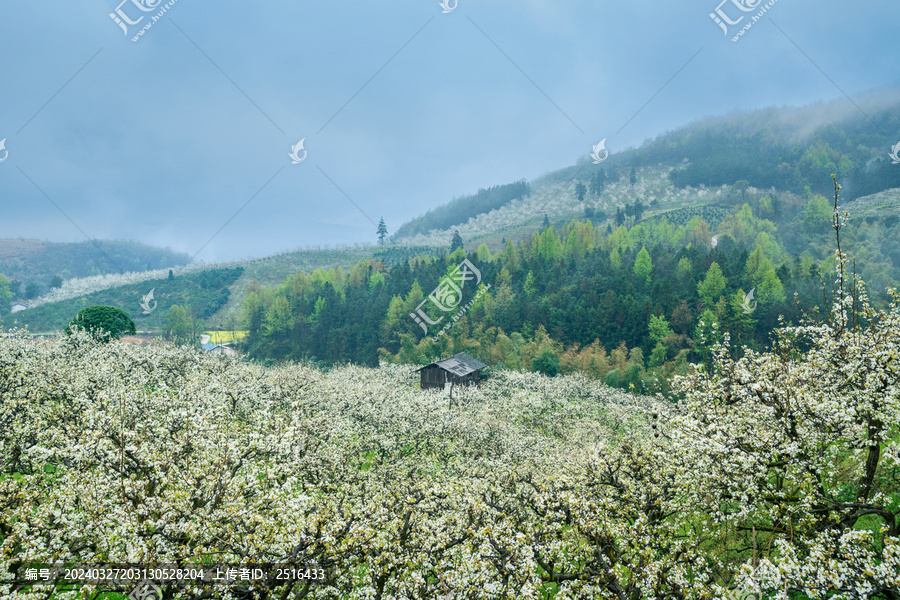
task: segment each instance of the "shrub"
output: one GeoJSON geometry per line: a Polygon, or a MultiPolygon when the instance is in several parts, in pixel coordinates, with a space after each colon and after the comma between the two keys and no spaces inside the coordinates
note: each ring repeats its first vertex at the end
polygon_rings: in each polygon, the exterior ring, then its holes
{"type": "Polygon", "coordinates": [[[109,306],[91,306],[80,311],[67,326],[65,332],[69,336],[76,327],[90,332],[97,340],[106,341],[117,339],[123,334],[136,334],[136,327],[134,322],[127,313],[115,307],[109,306]]]}

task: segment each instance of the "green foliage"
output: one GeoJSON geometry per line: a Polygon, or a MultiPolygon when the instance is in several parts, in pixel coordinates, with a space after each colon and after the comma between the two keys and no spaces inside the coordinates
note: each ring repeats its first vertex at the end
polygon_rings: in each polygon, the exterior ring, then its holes
{"type": "Polygon", "coordinates": [[[6,313],[9,309],[9,304],[14,298],[9,279],[4,274],[0,273],[0,314],[6,313]]]}
{"type": "Polygon", "coordinates": [[[768,304],[778,302],[783,302],[785,299],[784,287],[774,270],[768,270],[765,274],[757,289],[756,297],[760,303],[768,304]]]}
{"type": "Polygon", "coordinates": [[[491,255],[485,246],[470,254],[460,247],[451,254],[420,255],[384,269],[364,260],[351,268],[351,275],[333,269],[294,274],[277,286],[255,288],[244,303],[248,353],[258,360],[316,360],[328,365],[347,361],[374,366],[379,361],[411,361],[420,364],[463,350],[489,365],[531,370],[547,348],[560,357],[559,373],[578,372],[641,392],[667,393],[670,377],[710,358],[707,345],[728,335],[754,349],[766,348],[781,315],[788,321],[800,319],[800,311],[822,305],[820,273],[832,268],[811,256],[794,264],[775,223],[754,216],[757,199],[748,193],[747,203],[732,209],[721,224],[731,233],[719,235],[719,243],[712,247],[710,226],[697,216],[680,226],[662,218],[608,231],[577,220],[537,231],[517,245],[508,240],[502,252],[491,255]],[[448,277],[466,257],[479,269],[484,292],[478,296],[473,275],[458,292],[448,277]],[[754,287],[758,306],[749,316],[733,301],[754,287]],[[433,292],[449,310],[445,311],[429,298],[433,292]]]}
{"type": "Polygon", "coordinates": [[[167,338],[178,343],[190,343],[198,340],[200,332],[204,329],[202,321],[196,318],[183,306],[174,305],[167,311],[165,323],[163,329],[167,338]]]}
{"type": "Polygon", "coordinates": [[[582,182],[578,181],[575,186],[575,194],[577,202],[583,202],[585,195],[588,191],[586,186],[582,182]]]}
{"type": "Polygon", "coordinates": [[[728,210],[721,207],[710,205],[703,205],[701,206],[687,207],[668,211],[656,217],[651,217],[654,219],[665,219],[672,224],[682,226],[687,225],[692,219],[697,218],[701,219],[707,223],[710,228],[715,228],[723,221],[728,214],[728,210]]]}
{"type": "Polygon", "coordinates": [[[710,266],[703,281],[698,284],[698,292],[705,305],[709,308],[715,305],[727,285],[727,281],[723,274],[721,267],[714,261],[710,266]]]}
{"type": "Polygon", "coordinates": [[[76,315],[65,328],[65,333],[70,336],[74,328],[78,328],[90,332],[92,336],[101,341],[108,341],[119,338],[124,334],[136,334],[135,324],[128,314],[116,307],[99,305],[85,308],[76,315]]]}
{"type": "Polygon", "coordinates": [[[805,230],[809,233],[822,233],[827,232],[831,224],[832,212],[832,208],[827,199],[822,196],[817,194],[805,203],[802,210],[802,220],[805,230]]]}
{"type": "Polygon", "coordinates": [[[649,284],[651,280],[652,268],[652,262],[651,257],[646,247],[642,247],[636,258],[633,269],[635,274],[638,279],[649,284]]]}
{"type": "Polygon", "coordinates": [[[530,298],[536,293],[535,280],[534,275],[532,271],[529,271],[523,284],[523,291],[526,297],[530,298]]]}
{"type": "Polygon", "coordinates": [[[648,326],[650,339],[656,342],[661,342],[666,338],[674,333],[669,326],[669,322],[663,316],[651,315],[648,326]]]}
{"type": "Polygon", "coordinates": [[[543,374],[550,377],[554,377],[559,373],[560,365],[560,358],[552,349],[548,348],[542,351],[532,362],[532,370],[543,374]]]}
{"type": "MultiPolygon", "coordinates": [[[[440,252],[437,248],[421,246],[388,246],[375,249],[372,253],[372,257],[375,261],[380,262],[387,267],[391,267],[395,265],[410,261],[418,257],[428,256],[440,252]]],[[[303,270],[315,270],[310,267],[303,270]]],[[[350,267],[354,263],[350,263],[350,267]]]]}

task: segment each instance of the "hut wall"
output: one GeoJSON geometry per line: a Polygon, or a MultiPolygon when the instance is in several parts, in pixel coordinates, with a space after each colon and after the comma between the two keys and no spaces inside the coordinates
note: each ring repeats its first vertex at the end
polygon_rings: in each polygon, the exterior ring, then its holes
{"type": "Polygon", "coordinates": [[[438,388],[443,388],[447,378],[448,373],[439,367],[435,366],[431,366],[420,371],[420,385],[421,389],[438,388]]]}
{"type": "Polygon", "coordinates": [[[455,385],[466,385],[477,384],[479,381],[479,372],[475,371],[465,376],[457,376],[436,365],[432,365],[425,368],[420,371],[420,389],[440,388],[444,388],[446,384],[451,383],[455,385]]]}

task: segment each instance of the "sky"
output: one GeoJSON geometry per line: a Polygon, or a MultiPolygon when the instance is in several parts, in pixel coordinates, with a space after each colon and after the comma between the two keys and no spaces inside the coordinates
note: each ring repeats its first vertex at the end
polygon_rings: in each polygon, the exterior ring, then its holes
{"type": "Polygon", "coordinates": [[[229,260],[312,246],[374,242],[380,217],[391,230],[434,207],[484,187],[534,178],[584,159],[601,138],[612,154],[708,116],[772,106],[794,106],[837,99],[850,104],[865,92],[900,85],[900,54],[896,32],[900,11],[897,1],[691,0],[659,3],[600,0],[439,0],[249,2],[180,0],[83,0],[69,3],[0,1],[0,141],[0,237],[68,241],[128,239],[183,251],[199,261],[229,260]]]}

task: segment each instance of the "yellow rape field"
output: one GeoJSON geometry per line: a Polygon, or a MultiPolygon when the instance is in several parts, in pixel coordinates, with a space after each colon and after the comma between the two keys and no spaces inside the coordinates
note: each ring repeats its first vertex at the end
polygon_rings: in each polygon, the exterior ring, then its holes
{"type": "Polygon", "coordinates": [[[210,342],[216,344],[228,343],[229,342],[238,341],[244,338],[248,335],[247,331],[207,331],[203,333],[210,336],[210,342]]]}

